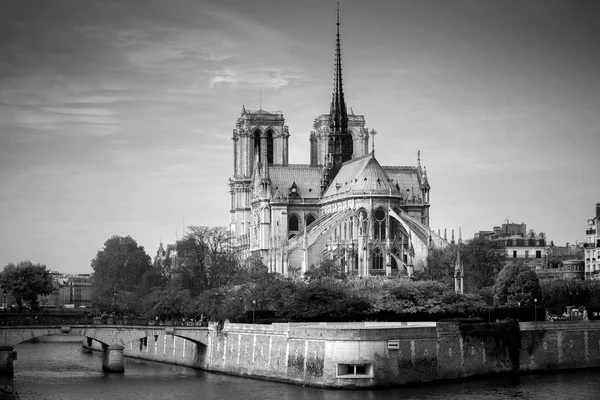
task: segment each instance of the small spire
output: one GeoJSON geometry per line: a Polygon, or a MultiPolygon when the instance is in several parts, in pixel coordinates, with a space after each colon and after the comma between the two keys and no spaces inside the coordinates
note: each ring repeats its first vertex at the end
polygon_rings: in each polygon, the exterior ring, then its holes
{"type": "Polygon", "coordinates": [[[420,150],[419,149],[418,152],[417,157],[418,167],[421,167],[420,150]]]}
{"type": "Polygon", "coordinates": [[[454,231],[454,229],[452,229],[451,232],[451,244],[455,244],[454,231]]]}
{"type": "Polygon", "coordinates": [[[374,144],[375,136],[377,133],[373,128],[370,133],[370,134],[372,138],[372,155],[374,158],[374,144]]]}
{"type": "Polygon", "coordinates": [[[458,244],[462,244],[461,228],[461,226],[459,226],[459,231],[458,244]]]}
{"type": "Polygon", "coordinates": [[[447,230],[445,227],[444,232],[444,241],[447,241],[447,230]]]}
{"type": "Polygon", "coordinates": [[[241,113],[241,116],[245,115],[247,112],[244,105],[243,105],[241,113]]]}
{"type": "Polygon", "coordinates": [[[262,110],[262,87],[260,87],[259,90],[259,109],[262,110]]]}

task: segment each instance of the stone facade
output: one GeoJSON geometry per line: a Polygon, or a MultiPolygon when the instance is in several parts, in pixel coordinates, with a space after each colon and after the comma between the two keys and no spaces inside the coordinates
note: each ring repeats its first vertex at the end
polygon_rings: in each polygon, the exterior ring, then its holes
{"type": "Polygon", "coordinates": [[[231,198],[230,227],[235,244],[245,257],[251,254],[259,255],[271,271],[288,276],[304,273],[312,265],[317,265],[325,259],[336,260],[349,275],[410,275],[426,259],[428,250],[433,245],[444,246],[448,243],[429,229],[429,184],[427,174],[418,157],[416,166],[381,166],[376,158],[372,140],[376,132],[367,130],[364,116],[346,111],[341,75],[340,39],[338,20],[334,86],[330,111],[315,118],[309,137],[310,151],[307,164],[289,164],[290,136],[282,111],[248,110],[244,106],[233,130],[233,175],[229,181],[231,198]]]}
{"type": "Polygon", "coordinates": [[[586,231],[587,241],[584,245],[585,273],[586,279],[600,279],[600,236],[598,233],[598,229],[600,229],[600,203],[597,203],[595,210],[595,217],[588,220],[588,227],[586,231]]]}

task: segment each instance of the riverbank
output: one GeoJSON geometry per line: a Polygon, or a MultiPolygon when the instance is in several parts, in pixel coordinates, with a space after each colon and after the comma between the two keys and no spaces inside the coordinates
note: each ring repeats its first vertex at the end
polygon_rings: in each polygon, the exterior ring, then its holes
{"type": "MultiPolygon", "coordinates": [[[[220,331],[216,325],[210,327],[207,343],[197,343],[172,335],[148,337],[127,345],[124,350],[124,356],[188,366],[214,372],[328,388],[361,388],[394,386],[506,373],[524,373],[576,368],[600,368],[600,324],[596,321],[562,322],[468,324],[449,322],[414,324],[391,323],[305,324],[275,324],[271,325],[227,324],[220,331]]],[[[95,349],[101,350],[96,342],[95,349]]]]}

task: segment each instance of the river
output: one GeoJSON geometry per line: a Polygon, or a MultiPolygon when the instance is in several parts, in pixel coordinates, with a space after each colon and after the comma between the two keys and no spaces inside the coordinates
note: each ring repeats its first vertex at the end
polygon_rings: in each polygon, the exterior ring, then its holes
{"type": "Polygon", "coordinates": [[[200,399],[245,400],[287,400],[444,399],[468,400],[483,399],[553,399],[600,399],[600,371],[596,370],[553,373],[520,376],[516,381],[504,376],[464,382],[429,383],[414,387],[355,391],[318,389],[296,385],[249,379],[200,371],[191,368],[125,358],[125,374],[106,374],[101,371],[101,353],[86,354],[82,350],[80,341],[74,342],[71,338],[66,337],[50,342],[26,343],[15,346],[19,358],[15,362],[14,387],[22,399],[41,400],[136,400],[200,399]]]}

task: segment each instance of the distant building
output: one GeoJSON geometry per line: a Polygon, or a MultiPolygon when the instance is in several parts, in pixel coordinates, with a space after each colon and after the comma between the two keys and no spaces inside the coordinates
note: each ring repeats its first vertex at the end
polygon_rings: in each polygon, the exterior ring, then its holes
{"type": "Polygon", "coordinates": [[[522,262],[537,271],[545,268],[547,260],[546,238],[544,233],[537,234],[531,229],[528,234],[525,223],[518,224],[506,221],[507,223],[494,227],[492,231],[481,231],[475,234],[475,238],[484,238],[492,240],[499,240],[503,241],[506,247],[506,264],[522,262]]]}
{"type": "Polygon", "coordinates": [[[76,308],[83,306],[90,308],[93,306],[92,301],[92,280],[90,274],[80,274],[74,275],[66,274],[62,274],[52,271],[50,274],[52,278],[54,287],[52,294],[44,296],[40,296],[39,301],[40,306],[53,306],[57,308],[61,308],[66,304],[74,304],[76,308]]]}
{"type": "Polygon", "coordinates": [[[538,277],[541,279],[551,278],[570,279],[585,279],[584,266],[584,249],[583,244],[577,244],[573,245],[568,243],[564,246],[555,246],[552,241],[547,248],[547,261],[545,269],[537,271],[538,277]]]}
{"type": "Polygon", "coordinates": [[[596,203],[595,214],[595,218],[588,219],[588,226],[586,231],[587,241],[584,245],[585,275],[586,279],[600,279],[600,238],[598,235],[598,230],[600,223],[600,203],[596,203]]]}
{"type": "Polygon", "coordinates": [[[541,270],[537,270],[536,272],[539,279],[576,279],[582,280],[585,278],[584,267],[584,259],[570,259],[568,260],[561,261],[557,264],[549,264],[547,268],[541,270]]]}

